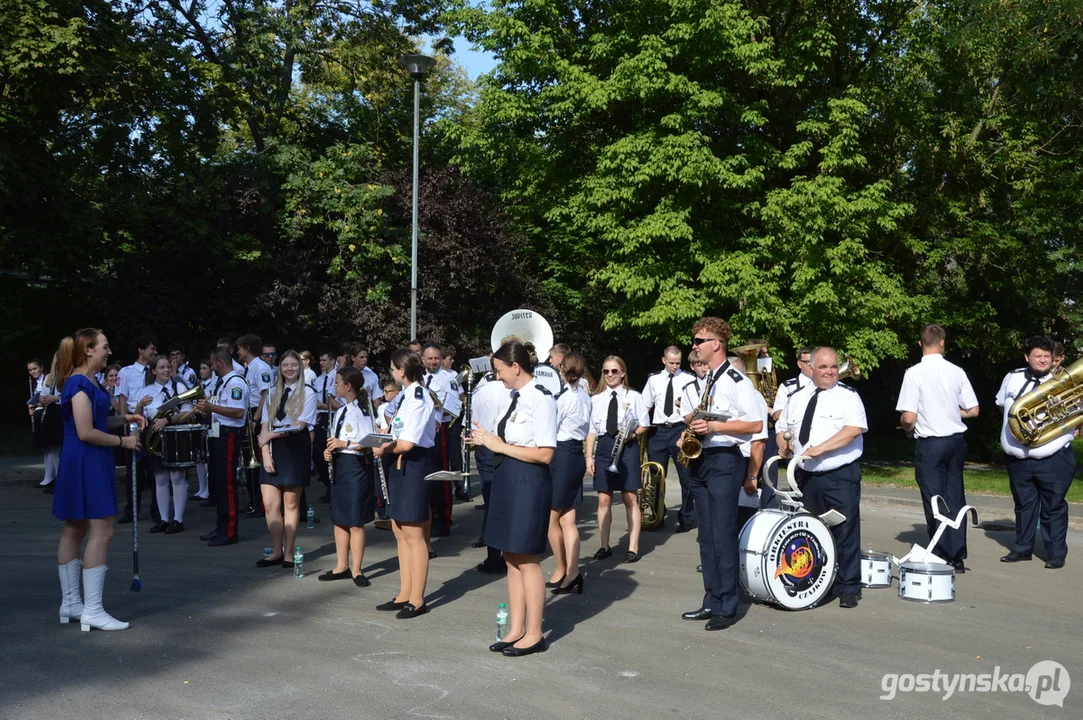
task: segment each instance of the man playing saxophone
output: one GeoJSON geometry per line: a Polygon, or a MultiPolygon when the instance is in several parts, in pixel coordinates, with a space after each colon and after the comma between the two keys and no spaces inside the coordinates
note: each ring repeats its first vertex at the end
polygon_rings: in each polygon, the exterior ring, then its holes
{"type": "Polygon", "coordinates": [[[1068,505],[1065,498],[1073,479],[1076,463],[1071,447],[1074,431],[1071,425],[1040,445],[1025,445],[1009,429],[1009,418],[1015,406],[1030,392],[1053,378],[1052,372],[1054,343],[1048,336],[1034,336],[1025,341],[1024,352],[1027,366],[1009,372],[1003,380],[995,401],[1004,411],[1001,439],[1015,505],[1016,541],[1011,551],[1000,560],[1009,563],[1031,560],[1038,515],[1041,514],[1041,532],[1047,555],[1046,569],[1063,568],[1067,551],[1068,505]]]}
{"type": "Polygon", "coordinates": [[[695,394],[695,382],[685,386],[682,408],[687,412],[685,420],[702,444],[702,451],[690,463],[691,485],[699,531],[701,563],[705,593],[700,607],[681,616],[688,620],[707,620],[705,630],[725,630],[735,621],[738,605],[738,539],[737,530],[738,498],[744,484],[748,464],[738,447],[766,429],[758,411],[762,399],[747,377],[732,367],[726,359],[728,341],[732,333],[727,321],[714,317],[706,317],[694,324],[692,342],[699,358],[707,363],[709,377],[713,378],[707,405],[708,412],[729,415],[728,421],[693,419],[702,398],[695,394]]]}

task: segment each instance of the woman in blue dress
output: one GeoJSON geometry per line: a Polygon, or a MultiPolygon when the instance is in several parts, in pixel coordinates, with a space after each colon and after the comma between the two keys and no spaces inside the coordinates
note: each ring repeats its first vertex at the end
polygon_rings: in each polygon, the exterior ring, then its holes
{"type": "Polygon", "coordinates": [[[503,552],[508,568],[509,622],[507,640],[494,643],[489,650],[513,657],[546,651],[547,647],[542,631],[545,585],[540,566],[540,555],[545,549],[553,491],[549,465],[557,445],[557,404],[549,390],[535,382],[533,377],[534,359],[528,349],[520,342],[507,342],[494,353],[492,360],[497,379],[512,391],[509,405],[498,422],[495,435],[476,424],[470,442],[493,451],[494,474],[489,501],[489,512],[484,534],[484,543],[503,552]]]}
{"type": "Polygon", "coordinates": [[[57,386],[60,391],[64,436],[57,475],[53,507],[53,515],[64,523],[57,554],[62,600],[59,616],[61,624],[77,618],[82,629],[125,630],[130,624],[115,619],[104,610],[101,600],[107,566],[108,547],[113,535],[113,517],[117,512],[113,448],[139,449],[139,434],[121,437],[109,433],[109,428],[135,422],[142,429],[147,425],[144,416],[132,414],[109,417],[110,397],[94,378],[106,366],[110,351],[107,339],[99,330],[87,328],[61,340],[58,352],[57,386]],[[84,537],[87,545],[80,558],[80,552],[84,537]]]}

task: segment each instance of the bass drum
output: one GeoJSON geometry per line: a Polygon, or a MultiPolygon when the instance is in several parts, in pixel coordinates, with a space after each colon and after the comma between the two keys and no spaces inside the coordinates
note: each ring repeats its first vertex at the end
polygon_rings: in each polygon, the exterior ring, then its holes
{"type": "Polygon", "coordinates": [[[755,599],[791,610],[802,610],[814,607],[829,595],[833,586],[837,570],[837,554],[833,537],[828,527],[817,517],[805,512],[796,513],[770,509],[757,512],[743,527],[740,536],[740,580],[745,591],[755,599]]]}

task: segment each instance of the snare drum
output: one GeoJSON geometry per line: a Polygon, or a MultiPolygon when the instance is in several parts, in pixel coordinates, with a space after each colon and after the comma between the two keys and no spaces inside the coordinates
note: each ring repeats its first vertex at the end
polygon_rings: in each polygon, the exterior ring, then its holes
{"type": "Polygon", "coordinates": [[[837,557],[834,539],[829,529],[818,517],[804,512],[796,513],[772,509],[757,512],[743,527],[740,536],[740,580],[745,591],[755,599],[774,604],[786,609],[797,610],[812,608],[827,597],[832,589],[837,570],[837,557]]]}
{"type": "Polygon", "coordinates": [[[205,463],[209,461],[207,435],[207,427],[201,424],[186,424],[184,425],[170,425],[163,428],[161,435],[161,448],[162,466],[169,468],[182,468],[193,467],[200,463],[205,463]]]}
{"type": "Polygon", "coordinates": [[[916,563],[906,562],[899,566],[899,596],[904,600],[927,603],[938,603],[953,602],[955,598],[955,569],[950,565],[935,563],[916,563]]]}
{"type": "Polygon", "coordinates": [[[870,550],[861,550],[861,583],[863,587],[872,588],[889,588],[892,583],[892,554],[870,550]]]}

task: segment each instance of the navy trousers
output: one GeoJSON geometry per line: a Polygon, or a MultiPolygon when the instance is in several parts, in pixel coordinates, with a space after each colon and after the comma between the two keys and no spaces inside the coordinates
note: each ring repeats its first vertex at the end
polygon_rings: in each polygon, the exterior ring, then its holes
{"type": "Polygon", "coordinates": [[[738,607],[738,493],[743,492],[742,488],[747,468],[747,461],[736,447],[724,448],[704,448],[703,454],[691,464],[691,493],[694,499],[695,515],[699,525],[699,537],[703,584],[705,592],[702,606],[716,615],[732,618],[736,615],[738,607]]]}
{"type": "Polygon", "coordinates": [[[676,462],[679,449],[676,444],[687,426],[679,424],[669,428],[660,426],[654,427],[649,438],[647,448],[647,456],[649,461],[661,463],[663,467],[668,468],[670,459],[673,460],[681,487],[681,504],[678,511],[678,523],[680,527],[693,527],[695,520],[694,502],[690,486],[691,476],[689,468],[676,462]]]}
{"type": "Polygon", "coordinates": [[[1065,498],[1073,479],[1076,463],[1071,444],[1052,455],[1044,459],[1006,457],[1006,465],[1015,506],[1016,528],[1016,540],[1013,550],[1018,553],[1032,554],[1037,521],[1040,512],[1042,538],[1049,559],[1064,559],[1067,553],[1068,505],[1065,498]]]}
{"type": "MultiPolygon", "coordinates": [[[[939,524],[933,517],[931,497],[939,495],[942,499],[941,507],[945,509],[944,514],[954,519],[956,514],[966,503],[963,479],[963,467],[967,451],[964,435],[960,433],[945,437],[920,438],[916,440],[915,457],[915,477],[920,490],[930,540],[939,524]]],[[[966,528],[965,522],[958,530],[948,526],[932,552],[950,563],[963,560],[967,557],[966,528]]]]}
{"type": "Polygon", "coordinates": [[[836,594],[848,593],[857,594],[861,592],[860,501],[861,494],[860,483],[860,463],[856,461],[842,467],[823,473],[811,473],[798,468],[795,474],[799,488],[804,495],[803,499],[806,509],[816,516],[833,509],[845,515],[846,521],[831,528],[838,555],[838,570],[834,587],[836,594]]]}

